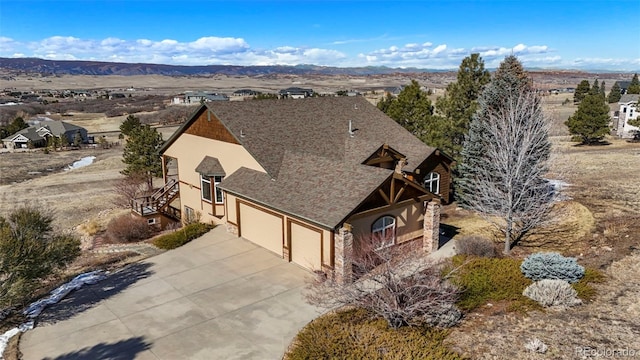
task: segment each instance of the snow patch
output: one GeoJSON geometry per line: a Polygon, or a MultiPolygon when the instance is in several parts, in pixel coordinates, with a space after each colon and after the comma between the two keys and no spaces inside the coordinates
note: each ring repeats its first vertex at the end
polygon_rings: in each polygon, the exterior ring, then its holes
{"type": "Polygon", "coordinates": [[[68,166],[68,168],[64,170],[71,170],[87,166],[92,164],[96,157],[94,156],[86,156],[88,157],[84,157],[81,159],[68,166]]]}
{"type": "Polygon", "coordinates": [[[9,340],[14,336],[21,332],[25,332],[34,328],[34,319],[49,305],[56,304],[65,297],[72,291],[76,290],[88,284],[94,284],[106,278],[107,273],[101,270],[98,270],[78,275],[70,281],[53,290],[48,297],[41,299],[33,303],[23,312],[30,320],[22,324],[18,327],[13,328],[0,335],[0,359],[2,359],[2,354],[6,347],[9,340]]]}

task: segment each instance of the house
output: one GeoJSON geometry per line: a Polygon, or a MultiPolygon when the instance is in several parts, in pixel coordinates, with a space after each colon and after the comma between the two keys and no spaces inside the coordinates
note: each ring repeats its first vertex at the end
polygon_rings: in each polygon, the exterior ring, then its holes
{"type": "Polygon", "coordinates": [[[226,101],[230,99],[226,95],[213,92],[201,91],[189,91],[185,92],[184,99],[184,103],[192,105],[193,104],[198,104],[202,102],[217,101],[226,101]]]}
{"type": "Polygon", "coordinates": [[[614,120],[616,133],[619,137],[626,138],[631,138],[635,137],[640,128],[628,124],[629,120],[637,119],[639,117],[640,107],[638,107],[640,95],[636,94],[624,94],[618,102],[619,106],[617,122],[614,120]]]}
{"type": "Polygon", "coordinates": [[[256,96],[261,93],[260,92],[249,89],[241,89],[234,91],[232,95],[234,96],[245,97],[249,97],[256,96]]]}
{"type": "Polygon", "coordinates": [[[615,82],[619,85],[621,94],[623,95],[627,93],[627,90],[631,83],[631,81],[629,80],[621,80],[615,82]]]}
{"type": "Polygon", "coordinates": [[[381,240],[376,246],[410,246],[430,251],[438,247],[439,203],[450,201],[452,159],[436,149],[426,145],[361,97],[321,97],[296,100],[274,100],[206,103],[166,142],[161,151],[167,185],[154,196],[163,202],[148,199],[136,205],[134,212],[147,218],[160,217],[179,200],[181,217],[225,225],[228,230],[268,249],[287,260],[314,271],[333,271],[340,280],[351,279],[351,256],[361,243],[375,237],[381,240]]]}
{"type": "Polygon", "coordinates": [[[288,98],[299,99],[304,98],[311,97],[314,95],[314,91],[311,89],[302,88],[296,87],[288,87],[290,88],[283,89],[279,91],[279,96],[282,98],[288,98]]]}
{"type": "Polygon", "coordinates": [[[60,121],[40,121],[27,128],[23,129],[12,135],[1,140],[5,148],[28,148],[30,143],[34,147],[43,147],[47,145],[48,137],[54,136],[58,137],[65,136],[69,144],[73,144],[77,134],[81,135],[82,143],[86,143],[88,138],[86,129],[75,125],[60,121]]]}

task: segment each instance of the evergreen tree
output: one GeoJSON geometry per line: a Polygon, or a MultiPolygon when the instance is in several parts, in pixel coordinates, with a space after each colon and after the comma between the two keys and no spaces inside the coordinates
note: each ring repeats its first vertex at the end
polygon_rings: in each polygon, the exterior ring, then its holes
{"type": "Polygon", "coordinates": [[[593,84],[590,90],[589,89],[589,94],[592,95],[596,95],[600,93],[599,82],[598,84],[598,79],[595,79],[593,84]]]}
{"type": "Polygon", "coordinates": [[[60,134],[59,139],[60,137],[60,146],[63,147],[68,147],[70,145],[68,137],[64,134],[60,134]]]}
{"type": "Polygon", "coordinates": [[[63,268],[80,254],[80,240],[68,234],[64,234],[54,231],[52,224],[53,216],[39,208],[23,205],[12,210],[7,217],[0,216],[0,280],[0,311],[8,307],[22,304],[34,295],[34,290],[41,287],[42,282],[50,275],[63,268]]]}
{"type": "Polygon", "coordinates": [[[412,80],[410,85],[404,87],[396,98],[388,98],[378,103],[378,108],[384,112],[407,130],[424,141],[425,137],[432,121],[433,107],[426,91],[422,90],[419,84],[416,80],[412,80]]]}
{"type": "Polygon", "coordinates": [[[123,122],[120,126],[119,128],[122,134],[127,135],[125,136],[130,136],[132,132],[136,129],[138,129],[141,125],[139,118],[138,118],[133,115],[129,115],[123,122]]]}
{"type": "Polygon", "coordinates": [[[73,142],[74,146],[80,146],[80,145],[82,142],[82,136],[80,132],[81,131],[77,131],[74,136],[74,138],[73,142]]]}
{"type": "Polygon", "coordinates": [[[611,89],[607,98],[608,103],[617,103],[621,98],[621,89],[618,83],[619,82],[615,82],[611,89]]]}
{"type": "Polygon", "coordinates": [[[0,138],[4,138],[14,134],[19,131],[23,129],[28,128],[29,126],[24,120],[22,117],[16,117],[11,123],[5,126],[0,126],[0,138]]]}
{"type": "Polygon", "coordinates": [[[459,176],[456,182],[458,194],[462,205],[479,212],[504,233],[504,252],[509,253],[514,240],[518,240],[528,231],[539,224],[547,215],[551,205],[552,197],[543,177],[547,171],[546,162],[550,153],[550,143],[548,139],[548,129],[549,123],[543,114],[541,101],[532,86],[532,81],[515,56],[508,56],[500,65],[491,81],[485,88],[479,100],[479,110],[473,118],[461,154],[462,160],[458,168],[459,176]]]}
{"type": "Polygon", "coordinates": [[[591,87],[588,81],[589,80],[582,80],[578,85],[574,93],[574,103],[580,103],[585,96],[590,92],[591,87]]]}
{"type": "Polygon", "coordinates": [[[606,98],[605,83],[605,81],[602,81],[602,82],[599,89],[600,89],[600,95],[602,98],[606,98]]]}
{"type": "Polygon", "coordinates": [[[636,72],[633,77],[629,86],[627,89],[626,93],[629,94],[640,94],[640,82],[638,78],[638,74],[636,72]]]}
{"type": "Polygon", "coordinates": [[[582,140],[582,144],[595,144],[602,140],[609,132],[609,124],[610,120],[609,111],[609,107],[601,96],[598,94],[596,95],[587,95],[580,104],[573,116],[570,117],[564,124],[569,128],[570,134],[579,136],[582,140]]]}
{"type": "Polygon", "coordinates": [[[162,163],[161,158],[158,152],[164,143],[162,136],[156,129],[152,128],[148,125],[142,125],[132,131],[127,139],[123,154],[123,162],[127,165],[121,173],[125,175],[142,175],[146,176],[148,189],[153,189],[152,183],[153,177],[162,177],[162,163]]]}
{"type": "Polygon", "coordinates": [[[441,117],[435,118],[434,131],[441,133],[432,140],[433,145],[442,149],[456,160],[460,161],[460,153],[464,139],[468,132],[471,120],[478,108],[478,99],[484,87],[490,80],[490,72],[484,68],[484,60],[476,53],[462,59],[457,75],[457,81],[447,85],[445,96],[437,99],[436,108],[441,117]],[[439,138],[442,142],[438,143],[439,138]]]}

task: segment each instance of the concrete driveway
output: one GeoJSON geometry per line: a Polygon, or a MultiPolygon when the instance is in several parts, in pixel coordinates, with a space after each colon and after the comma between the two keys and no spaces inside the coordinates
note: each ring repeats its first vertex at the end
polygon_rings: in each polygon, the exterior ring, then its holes
{"type": "Polygon", "coordinates": [[[182,247],[129,266],[97,284],[80,289],[58,304],[49,308],[40,316],[37,327],[23,335],[20,346],[24,359],[168,359],[280,359],[291,340],[304,325],[320,314],[319,310],[305,303],[301,296],[308,272],[245,240],[227,233],[222,225],[214,230],[182,247]]]}

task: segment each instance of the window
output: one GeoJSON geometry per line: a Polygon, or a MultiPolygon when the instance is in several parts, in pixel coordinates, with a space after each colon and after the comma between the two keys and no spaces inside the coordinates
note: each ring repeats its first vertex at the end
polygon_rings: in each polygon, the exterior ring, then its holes
{"type": "Polygon", "coordinates": [[[440,174],[439,174],[435,172],[430,172],[425,176],[424,183],[424,187],[432,193],[437,194],[441,193],[440,192],[439,190],[440,174]]]}
{"type": "Polygon", "coordinates": [[[212,197],[211,184],[210,178],[201,175],[201,198],[206,201],[210,202],[212,201],[212,197]]]}
{"type": "Polygon", "coordinates": [[[218,204],[222,204],[223,202],[223,198],[222,189],[220,189],[218,185],[222,181],[223,177],[224,176],[214,176],[214,180],[215,198],[215,203],[218,204]]]}
{"type": "Polygon", "coordinates": [[[151,218],[147,219],[148,221],[148,225],[152,225],[156,224],[156,218],[151,218]]]}
{"type": "Polygon", "coordinates": [[[372,226],[372,237],[375,241],[379,241],[379,244],[376,244],[376,250],[382,249],[391,246],[395,243],[395,218],[391,216],[383,216],[374,222],[372,226]]]}

